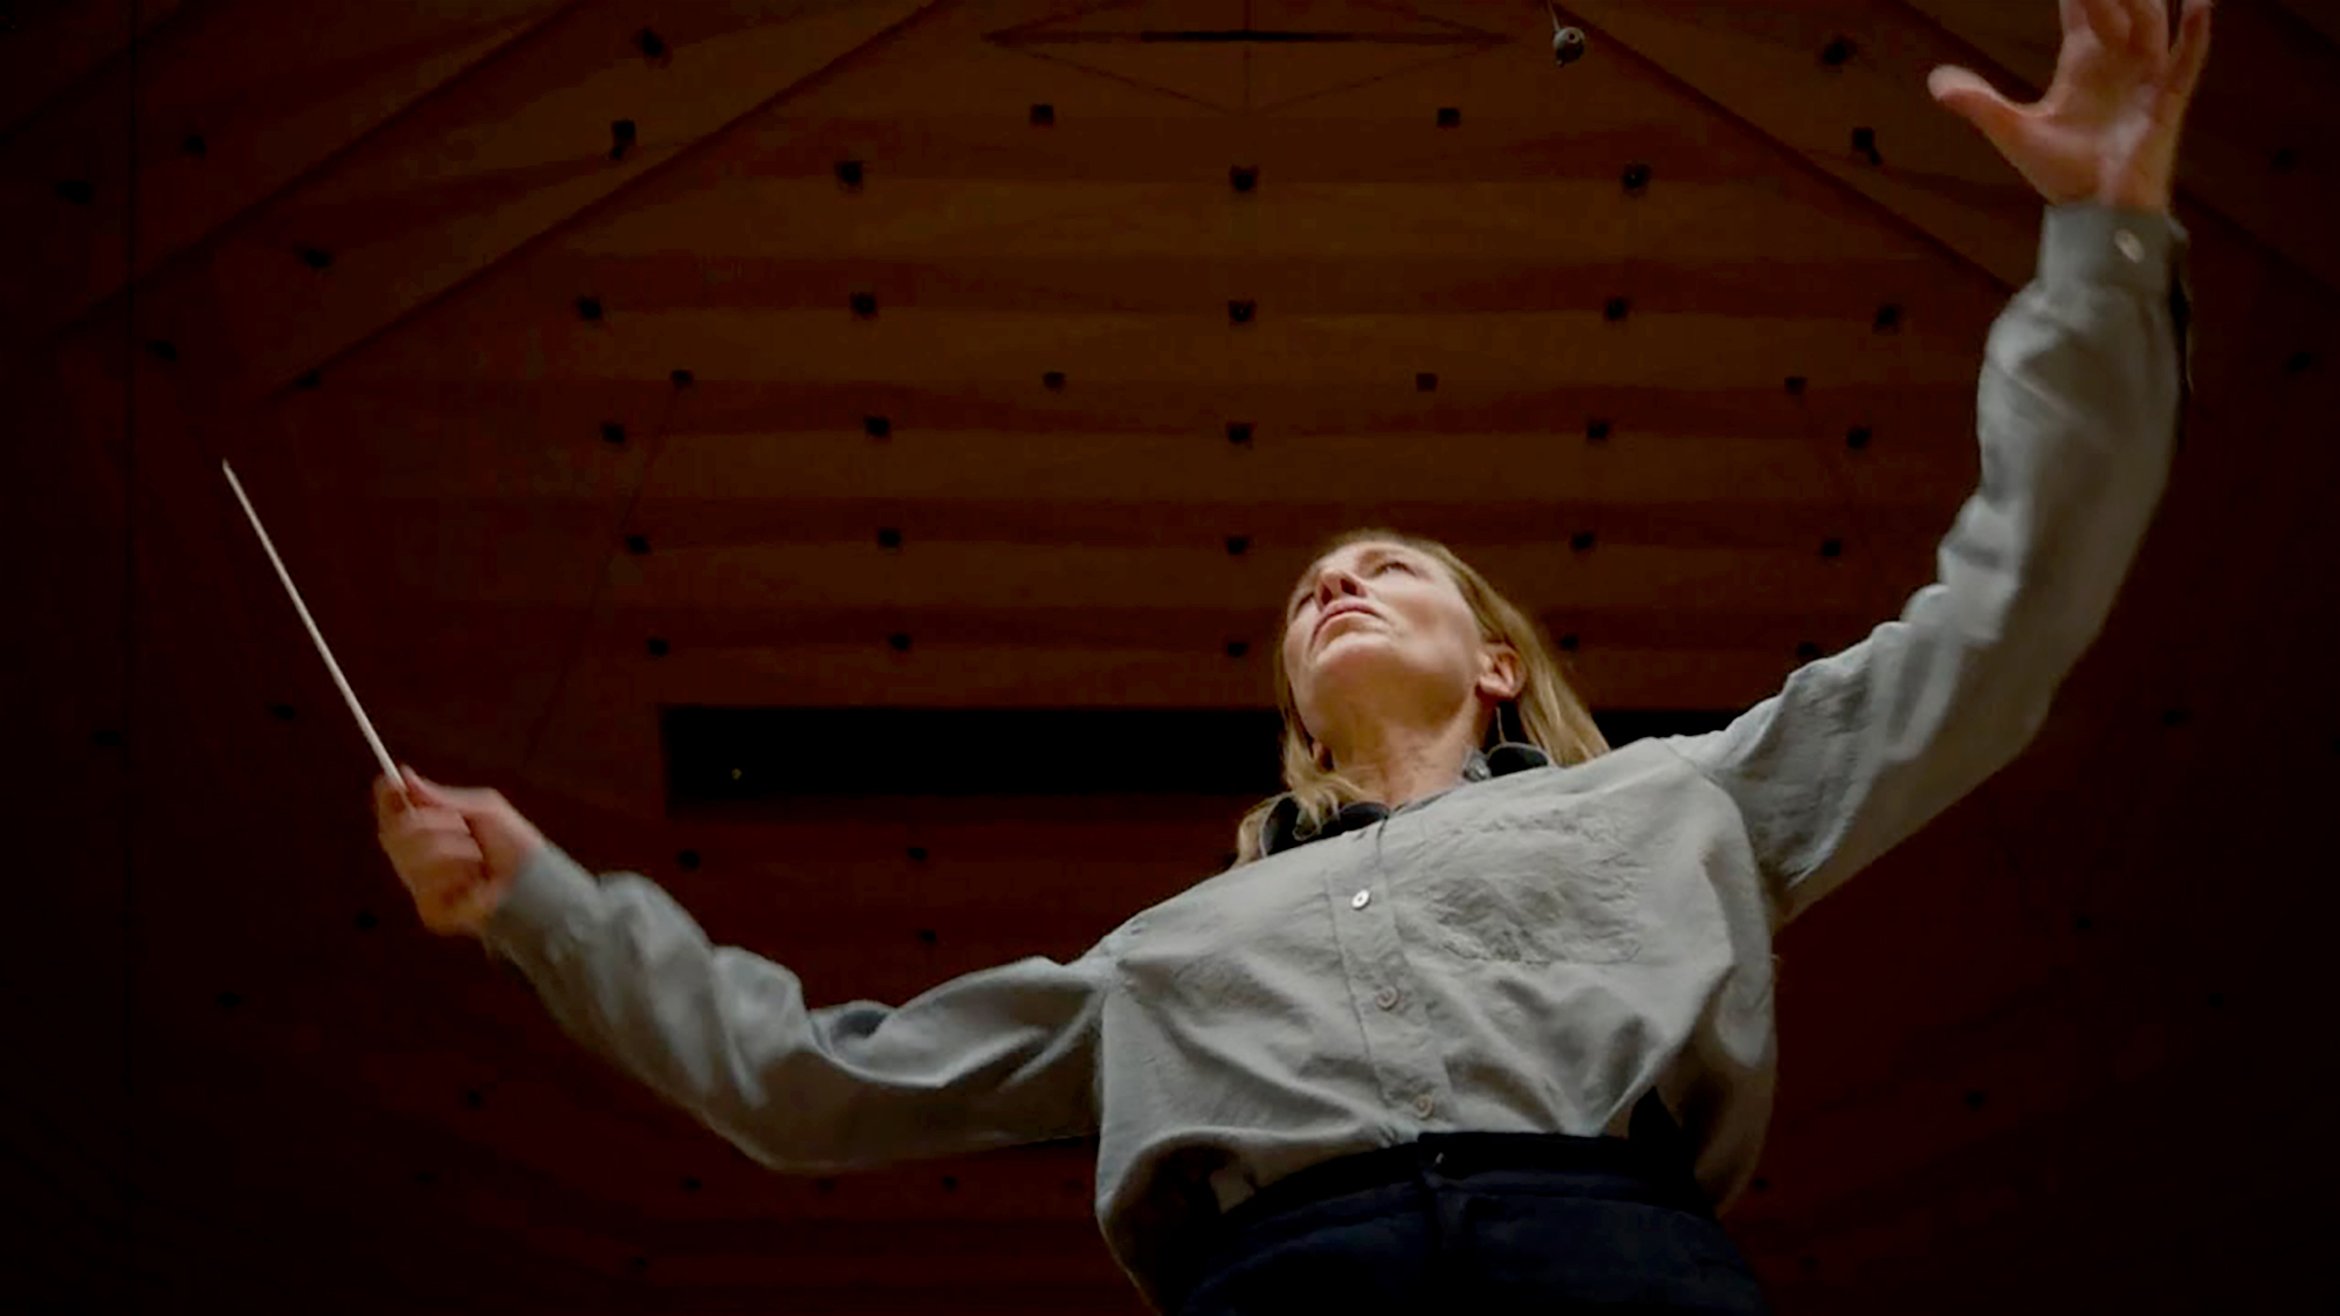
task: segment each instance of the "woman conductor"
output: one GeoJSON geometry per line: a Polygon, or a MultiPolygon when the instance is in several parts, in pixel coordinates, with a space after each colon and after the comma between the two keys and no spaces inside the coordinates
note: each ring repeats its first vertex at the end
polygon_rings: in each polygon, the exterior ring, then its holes
{"type": "Polygon", "coordinates": [[[1991,328],[1978,395],[1981,480],[1939,547],[1940,576],[1858,644],[1793,672],[1780,691],[1715,732],[1607,746],[1524,615],[1442,545],[1379,530],[1342,536],[1308,568],[1290,595],[1275,667],[1287,790],[1242,819],[1236,865],[1129,919],[1070,964],[1037,957],[964,975],[893,1008],[864,1001],[811,1009],[790,970],[738,948],[712,946],[686,912],[640,875],[585,871],[492,791],[377,780],[380,841],[430,929],[473,935],[524,971],[563,1027],[768,1166],[807,1174],[1068,1137],[1098,1137],[1097,1215],[1113,1255],[1159,1312],[1764,1312],[1763,1294],[1716,1217],[1752,1176],[1773,1094],[1772,936],[1793,917],[1958,800],[2024,749],[2111,607],[2165,487],[2184,389],[2184,231],[2168,212],[2178,127],[2208,49],[2208,0],[2185,0],[2174,38],[2163,0],[2062,0],[2063,42],[2053,84],[2038,104],[2013,106],[1964,69],[1936,69],[1931,92],[1983,132],[2047,200],[2037,273],[1991,328]]]}

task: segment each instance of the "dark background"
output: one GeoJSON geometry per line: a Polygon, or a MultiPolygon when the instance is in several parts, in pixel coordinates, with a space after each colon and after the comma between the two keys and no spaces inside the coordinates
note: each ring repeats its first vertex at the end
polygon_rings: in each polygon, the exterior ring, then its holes
{"type": "MultiPolygon", "coordinates": [[[[1613,738],[1724,718],[1901,611],[1977,474],[1973,389],[1986,326],[2034,265],[2040,206],[2010,167],[1923,91],[1935,62],[1968,63],[2014,93],[2044,85],[2058,33],[2048,0],[1574,3],[1589,53],[1555,69],[1543,3],[428,3],[151,2],[0,8],[4,268],[8,827],[0,1307],[33,1311],[931,1312],[1136,1309],[1091,1220],[1091,1148],[1059,1145],[819,1180],[770,1175],[561,1038],[523,984],[465,944],[422,933],[373,837],[369,755],[218,472],[232,459],[391,751],[442,781],[498,787],[583,862],[656,876],[710,929],[797,968],[816,1002],[904,999],[947,977],[1026,954],[1075,955],[1123,918],[1218,869],[1273,757],[1268,658],[1282,596],[1325,535],[1382,523],[1443,538],[1542,619],[1613,738]],[[726,787],[726,754],[778,773],[837,764],[827,791],[726,787]],[[734,711],[695,742],[663,731],[688,708],[734,711]],[[1158,748],[1182,770],[1132,774],[1158,748]]],[[[1758,1182],[1726,1219],[1785,1313],[2278,1310],[2332,1288],[2321,1266],[2334,863],[2322,835],[2340,766],[2331,640],[2339,15],[2316,0],[2225,0],[2180,171],[2196,291],[2195,401],[2166,502],[2111,620],[2024,757],[1781,936],[1781,1099],[1758,1182]]]]}

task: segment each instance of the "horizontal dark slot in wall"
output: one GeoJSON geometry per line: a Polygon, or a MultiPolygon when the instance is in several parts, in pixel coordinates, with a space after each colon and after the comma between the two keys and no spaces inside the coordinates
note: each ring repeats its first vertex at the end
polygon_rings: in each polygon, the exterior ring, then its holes
{"type": "MultiPolygon", "coordinates": [[[[1273,709],[1126,709],[810,708],[667,706],[661,712],[669,807],[687,809],[812,796],[1035,796],[1118,795],[1262,796],[1280,791],[1279,722],[1273,709]]],[[[1650,735],[1690,734],[1725,726],[1732,711],[1606,711],[1595,718],[1613,747],[1650,735]]]]}

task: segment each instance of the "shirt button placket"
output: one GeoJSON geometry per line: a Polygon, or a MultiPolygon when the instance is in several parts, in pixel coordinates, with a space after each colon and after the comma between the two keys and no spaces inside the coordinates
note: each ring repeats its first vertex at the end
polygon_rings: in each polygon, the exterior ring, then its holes
{"type": "MultiPolygon", "coordinates": [[[[1376,1061],[1388,1093],[1425,1121],[1438,1110],[1436,1060],[1426,1037],[1417,1036],[1418,1029],[1400,1014],[1384,1025],[1368,1017],[1366,1030],[1389,1045],[1374,1048],[1384,1059],[1376,1061]],[[1401,1094],[1410,1090],[1415,1094],[1409,1099],[1401,1094]]],[[[1359,887],[1349,894],[1348,905],[1359,917],[1355,925],[1345,925],[1340,936],[1358,979],[1380,978],[1383,985],[1374,990],[1373,999],[1383,1012],[1395,1012],[1404,997],[1394,982],[1398,965],[1391,961],[1399,954],[1393,925],[1386,923],[1386,905],[1380,914],[1366,912],[1375,900],[1371,887],[1359,887]]],[[[1366,983],[1351,979],[1360,990],[1366,983]]],[[[1352,833],[1360,838],[1377,833],[1352,833]]]]}

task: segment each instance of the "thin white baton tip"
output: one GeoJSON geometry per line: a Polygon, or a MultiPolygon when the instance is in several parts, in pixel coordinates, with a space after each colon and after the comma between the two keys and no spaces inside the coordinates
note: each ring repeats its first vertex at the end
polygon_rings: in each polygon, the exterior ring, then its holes
{"type": "Polygon", "coordinates": [[[405,786],[402,775],[391,759],[336,662],[229,463],[223,459],[222,469],[243,508],[318,650],[380,764],[384,775],[404,794],[405,786]]]}

